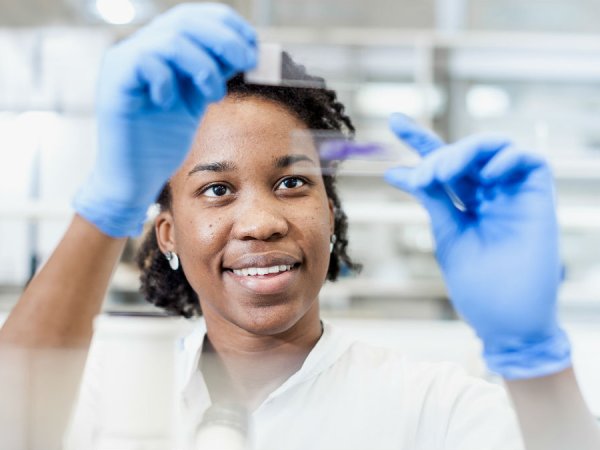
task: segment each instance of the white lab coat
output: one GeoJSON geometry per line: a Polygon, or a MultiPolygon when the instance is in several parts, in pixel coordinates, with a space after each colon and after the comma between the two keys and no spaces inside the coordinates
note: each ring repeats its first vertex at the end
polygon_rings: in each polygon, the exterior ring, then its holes
{"type": "MultiPolygon", "coordinates": [[[[448,363],[427,363],[410,361],[397,351],[376,347],[355,341],[334,326],[325,322],[323,335],[300,369],[269,395],[251,415],[251,443],[254,450],[443,450],[519,450],[523,448],[514,413],[502,388],[466,374],[459,366],[448,363]]],[[[181,450],[193,450],[194,432],[210,402],[207,389],[198,366],[205,333],[204,321],[199,321],[195,330],[181,342],[176,393],[179,415],[177,434],[181,450]]],[[[81,397],[67,442],[67,450],[90,449],[96,427],[94,420],[94,385],[89,374],[83,384],[81,397]]]]}

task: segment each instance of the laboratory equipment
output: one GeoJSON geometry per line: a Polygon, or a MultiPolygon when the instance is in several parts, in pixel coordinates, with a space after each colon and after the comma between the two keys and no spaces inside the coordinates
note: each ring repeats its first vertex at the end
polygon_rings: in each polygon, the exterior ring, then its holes
{"type": "Polygon", "coordinates": [[[248,411],[240,405],[232,403],[215,403],[209,407],[204,414],[203,419],[197,430],[195,440],[195,450],[249,450],[248,435],[248,430],[249,422],[248,411]]]}
{"type": "Polygon", "coordinates": [[[169,316],[159,313],[112,313],[98,316],[95,321],[95,359],[90,363],[96,379],[95,387],[101,395],[91,401],[95,402],[98,416],[95,433],[94,450],[110,450],[135,448],[141,450],[171,450],[174,439],[174,424],[176,413],[175,394],[176,368],[176,351],[178,340],[187,330],[183,319],[169,316]]]}
{"type": "MultiPolygon", "coordinates": [[[[325,175],[334,175],[340,173],[352,176],[383,176],[385,169],[407,164],[406,151],[397,145],[385,142],[346,136],[339,131],[325,130],[312,130],[298,129],[293,131],[290,139],[289,154],[305,154],[309,155],[316,149],[319,159],[321,173],[325,175]]],[[[306,172],[305,167],[301,171],[306,172]]]]}
{"type": "Polygon", "coordinates": [[[300,79],[296,74],[292,74],[287,69],[286,63],[289,61],[289,57],[285,52],[281,44],[275,43],[259,43],[258,60],[255,68],[244,73],[245,82],[251,84],[257,84],[272,85],[295,88],[312,88],[321,89],[325,87],[325,80],[319,77],[306,76],[300,79]]]}

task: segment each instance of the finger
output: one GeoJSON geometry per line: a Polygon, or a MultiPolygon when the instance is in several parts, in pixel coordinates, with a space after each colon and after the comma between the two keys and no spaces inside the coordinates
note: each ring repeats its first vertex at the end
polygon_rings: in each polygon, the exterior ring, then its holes
{"type": "Polygon", "coordinates": [[[239,72],[248,70],[256,66],[257,60],[257,50],[238,34],[233,30],[224,25],[217,23],[208,23],[204,20],[200,22],[193,17],[184,19],[182,31],[186,36],[197,44],[202,46],[217,58],[220,64],[224,67],[234,72],[239,72]]]}
{"type": "Polygon", "coordinates": [[[200,117],[204,112],[208,104],[207,99],[205,95],[192,80],[188,78],[183,78],[179,83],[181,94],[181,100],[182,102],[193,117],[200,117]]]}
{"type": "Polygon", "coordinates": [[[426,155],[445,145],[442,139],[432,132],[421,126],[409,117],[400,113],[395,113],[390,116],[389,122],[390,127],[395,134],[401,139],[414,149],[422,156],[426,155]]]}
{"type": "Polygon", "coordinates": [[[240,15],[233,9],[224,5],[219,6],[225,6],[223,14],[223,21],[239,32],[251,45],[255,47],[257,43],[258,39],[257,33],[255,29],[240,15]]]}
{"type": "Polygon", "coordinates": [[[172,71],[166,63],[154,55],[148,55],[141,59],[138,65],[138,73],[139,83],[148,86],[148,90],[152,103],[164,109],[170,109],[174,104],[178,98],[179,92],[177,85],[177,81],[172,71]]]}
{"type": "Polygon", "coordinates": [[[174,8],[155,22],[150,28],[170,31],[184,34],[197,43],[205,48],[218,59],[220,63],[229,68],[234,68],[237,72],[247,70],[255,66],[257,58],[256,51],[256,33],[251,26],[244,21],[235,11],[225,5],[211,4],[184,4],[174,8]]]}
{"type": "Polygon", "coordinates": [[[156,51],[178,74],[180,78],[187,78],[191,79],[193,83],[203,94],[207,101],[216,101],[222,98],[226,94],[225,81],[218,65],[212,57],[202,48],[198,46],[184,36],[180,35],[174,35],[164,41],[163,48],[156,51]]]}
{"type": "Polygon", "coordinates": [[[430,156],[425,158],[421,164],[412,172],[411,187],[414,191],[420,191],[428,193],[435,192],[442,199],[449,208],[451,204],[457,211],[464,212],[473,210],[476,205],[475,195],[477,186],[471,183],[467,180],[461,180],[460,185],[451,186],[447,183],[441,182],[437,173],[438,169],[438,157],[430,156]]]}
{"type": "Polygon", "coordinates": [[[467,212],[475,211],[480,200],[476,194],[480,183],[478,173],[483,165],[497,152],[509,144],[505,138],[475,136],[463,140],[451,145],[444,146],[426,156],[414,172],[410,180],[412,190],[430,191],[434,186],[440,186],[444,192],[443,198],[449,202],[456,211],[467,212]]]}
{"type": "Polygon", "coordinates": [[[538,155],[520,150],[514,147],[508,147],[497,153],[485,166],[482,170],[480,176],[481,180],[487,184],[501,184],[521,181],[532,171],[545,165],[545,161],[538,155]]]}
{"type": "Polygon", "coordinates": [[[189,5],[191,9],[190,13],[195,13],[188,16],[194,16],[201,17],[205,15],[213,14],[222,20],[226,24],[233,28],[239,33],[251,44],[255,46],[257,42],[257,34],[255,29],[240,15],[232,8],[226,5],[214,3],[202,5],[196,4],[189,5]]]}
{"type": "Polygon", "coordinates": [[[434,167],[434,177],[438,182],[453,184],[462,178],[466,178],[470,177],[477,180],[479,177],[479,173],[483,167],[494,155],[510,145],[510,141],[504,137],[494,136],[473,136],[442,148],[438,151],[426,158],[434,167]]]}
{"type": "Polygon", "coordinates": [[[426,157],[423,164],[432,166],[430,179],[422,181],[430,183],[435,181],[443,185],[455,208],[463,212],[475,212],[481,202],[480,190],[482,183],[479,175],[482,168],[495,154],[510,144],[505,138],[494,136],[473,136],[441,148],[436,152],[426,157]]]}
{"type": "Polygon", "coordinates": [[[418,191],[427,190],[431,188],[437,183],[435,171],[435,161],[431,158],[425,158],[420,164],[413,168],[407,167],[395,167],[387,170],[384,175],[384,179],[390,184],[416,196],[418,191]]]}

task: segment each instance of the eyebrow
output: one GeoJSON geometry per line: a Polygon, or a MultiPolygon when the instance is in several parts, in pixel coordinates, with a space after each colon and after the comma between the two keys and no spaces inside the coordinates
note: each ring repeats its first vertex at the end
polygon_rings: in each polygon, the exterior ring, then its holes
{"type": "Polygon", "coordinates": [[[216,162],[203,164],[203,163],[198,164],[192,168],[188,174],[189,177],[195,173],[204,171],[221,173],[222,172],[227,172],[236,170],[236,167],[234,163],[229,161],[222,161],[220,162],[216,162]]]}
{"type": "Polygon", "coordinates": [[[291,154],[293,155],[288,155],[281,157],[276,160],[275,165],[278,168],[285,168],[295,163],[305,161],[309,162],[316,165],[316,164],[312,159],[305,155],[301,154],[291,154]]]}
{"type": "MultiPolygon", "coordinates": [[[[188,173],[188,177],[198,172],[216,172],[218,173],[236,171],[236,165],[230,161],[219,161],[221,162],[204,163],[196,164],[188,173]]],[[[306,161],[316,165],[316,163],[308,156],[300,154],[293,154],[291,155],[287,155],[277,158],[274,165],[278,168],[285,168],[291,165],[299,162],[306,161]]]]}

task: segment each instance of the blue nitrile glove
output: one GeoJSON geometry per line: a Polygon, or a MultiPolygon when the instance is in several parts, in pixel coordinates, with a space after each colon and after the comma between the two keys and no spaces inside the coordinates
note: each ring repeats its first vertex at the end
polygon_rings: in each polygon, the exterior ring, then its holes
{"type": "Polygon", "coordinates": [[[135,236],[141,232],[148,207],[154,202],[164,184],[185,159],[207,105],[224,97],[227,79],[236,73],[254,67],[256,63],[256,35],[254,30],[230,8],[220,4],[184,4],[173,8],[127,39],[110,49],[105,58],[101,72],[97,103],[97,110],[99,145],[96,163],[91,175],[75,198],[74,205],[77,212],[109,236],[116,237],[135,236]]]}
{"type": "Polygon", "coordinates": [[[476,136],[448,145],[402,114],[391,116],[390,125],[396,134],[420,153],[423,159],[416,168],[393,168],[384,175],[389,183],[415,196],[429,212],[436,244],[436,254],[452,301],[459,314],[474,328],[484,345],[484,357],[490,369],[508,379],[533,378],[557,372],[570,366],[570,344],[557,319],[557,292],[562,278],[558,244],[559,233],[555,210],[553,179],[549,167],[541,157],[518,149],[507,139],[490,136],[476,136]],[[455,194],[467,209],[462,211],[450,198],[455,194]]]}

